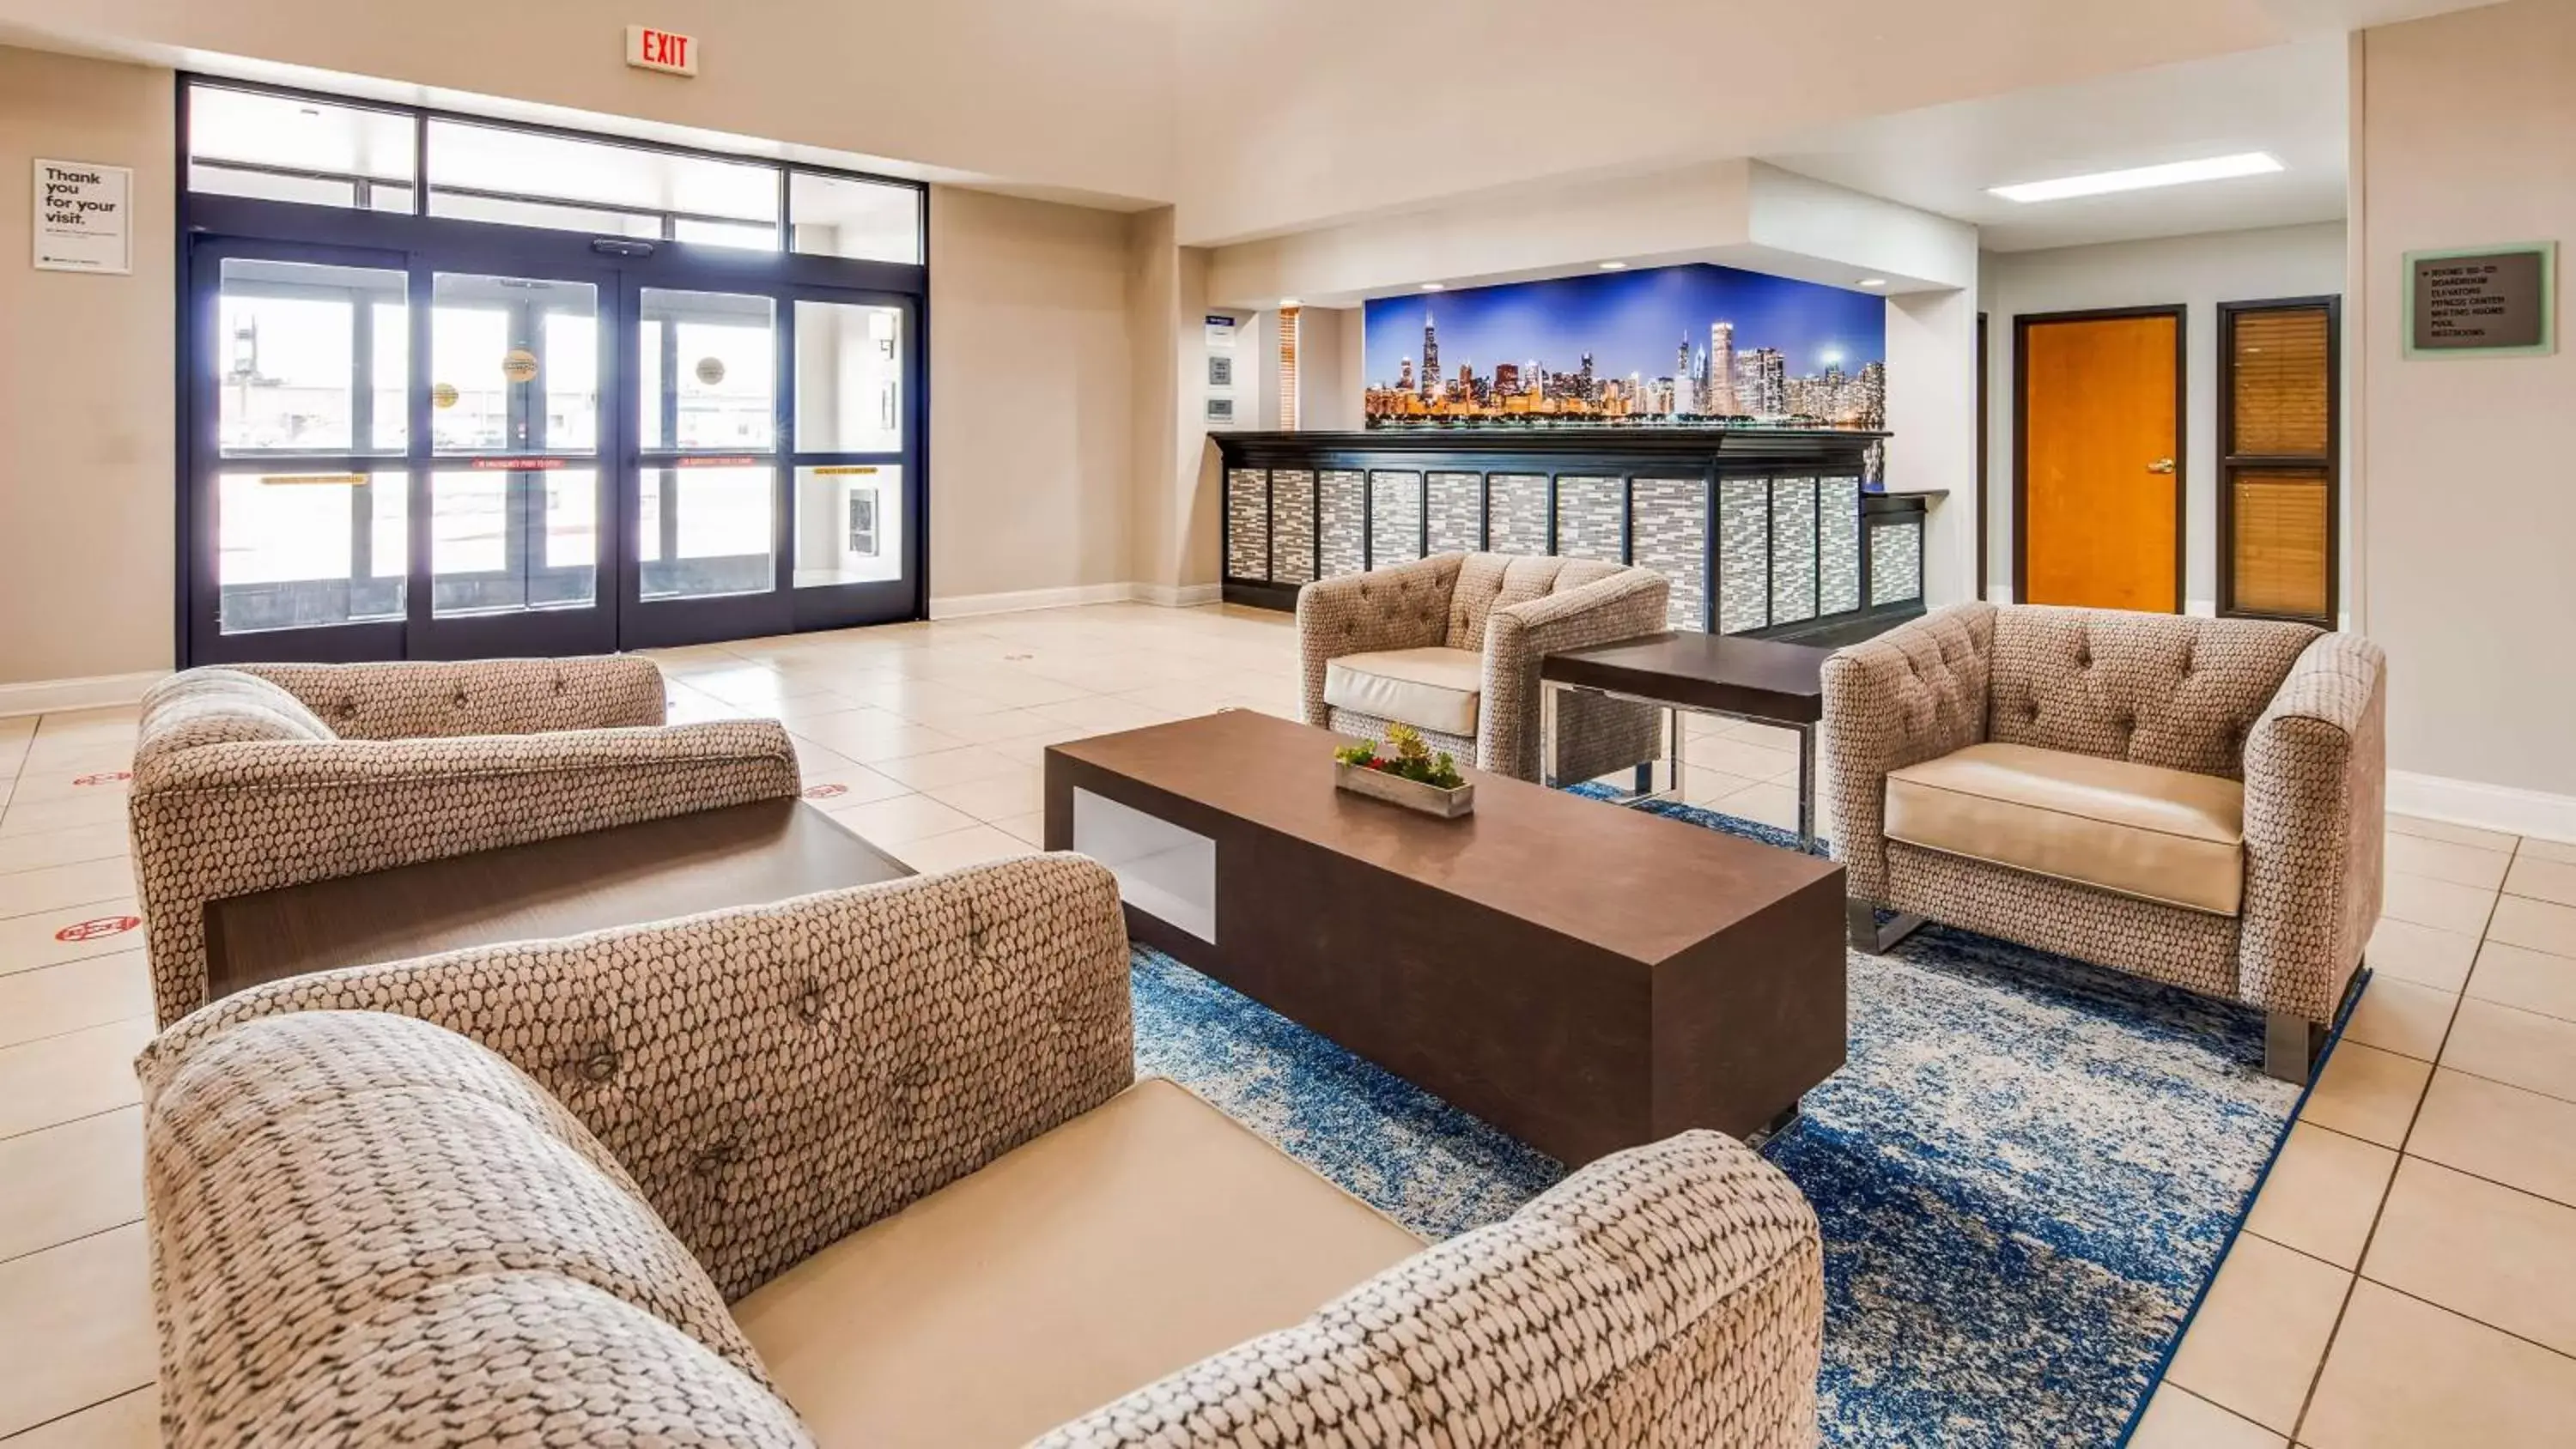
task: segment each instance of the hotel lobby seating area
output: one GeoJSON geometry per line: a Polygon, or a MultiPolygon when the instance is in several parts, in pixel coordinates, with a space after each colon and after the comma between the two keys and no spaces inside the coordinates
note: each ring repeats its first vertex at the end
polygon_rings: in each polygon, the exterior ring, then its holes
{"type": "MultiPolygon", "coordinates": [[[[833,1442],[817,1390],[796,1391],[794,1333],[766,1342],[746,1314],[765,1280],[783,1327],[815,1321],[777,1296],[811,1280],[826,1295],[855,1280],[891,1295],[967,1283],[1011,1330],[1057,1335],[1061,1320],[1018,1297],[1013,1279],[992,1273],[932,1278],[864,1261],[870,1230],[854,1228],[902,1201],[956,1202],[949,1224],[898,1213],[873,1229],[906,1253],[967,1252],[974,1232],[1016,1233],[1035,1246],[1056,1232],[1112,1231],[1123,1213],[1073,1222],[1026,1221],[1032,1201],[1064,1201],[1040,1149],[1060,1133],[1065,1152],[1116,1151],[1116,1140],[1085,1145],[1082,1122],[1149,1144],[1161,1130],[1194,1133],[1189,1158],[1232,1163],[1224,1182],[1172,1183],[1170,1153],[1147,1152],[1113,1187],[1156,1201],[1251,1189],[1265,1215],[1310,1211],[1357,1234],[1328,1272],[1318,1259],[1273,1282],[1282,1304],[1267,1327],[1294,1342],[1328,1319],[1296,1326],[1344,1288],[1403,1280],[1415,1240],[1443,1235],[1398,1228],[1185,1093],[1161,1092],[1165,1111],[1127,1124],[1099,1115],[1123,1085],[1104,1065],[1070,1095],[1033,1082],[1022,1051],[987,1092],[943,1098],[938,1120],[962,1120],[967,1100],[1006,1115],[897,1174],[797,1172],[837,1132],[926,1130],[932,1119],[909,1107],[934,1079],[968,1081],[977,1033],[947,1038],[957,1069],[774,1083],[747,1091],[758,1059],[725,1052],[728,1070],[696,1076],[671,1055],[684,1031],[748,1048],[765,1037],[807,1041],[836,1023],[851,1044],[869,1037],[855,1004],[884,976],[882,952],[898,952],[901,978],[992,969],[981,951],[1092,960],[1092,1002],[1104,1062],[1123,1024],[1109,971],[1118,931],[1089,868],[1044,857],[668,929],[683,933],[668,943],[664,927],[590,937],[568,949],[501,947],[230,997],[145,1053],[147,1110],[123,1059],[150,1041],[150,996],[143,951],[100,941],[56,941],[0,981],[60,1032],[1,1049],[34,1095],[20,1096],[17,1145],[57,1155],[101,1131],[151,1138],[148,1173],[173,1329],[240,1345],[252,1326],[294,1342],[334,1298],[253,1291],[296,1268],[295,1239],[357,1243],[317,1200],[275,1189],[291,1181],[343,1181],[349,1156],[393,1165],[420,1159],[442,1113],[467,1113],[485,1146],[435,1170],[391,1166],[366,1176],[394,1215],[361,1257],[299,1270],[348,1274],[342,1286],[392,1281],[373,1276],[455,1227],[445,1195],[402,1206],[423,1175],[446,1183],[502,1171],[515,1190],[473,1189],[467,1196],[555,1243],[525,1278],[474,1282],[525,1306],[567,1300],[614,1333],[641,1373],[678,1372],[724,1388],[712,1399],[690,1398],[707,1422],[833,1442]],[[597,972],[620,980],[760,982],[758,1006],[707,1009],[707,990],[631,991],[622,1000],[699,1003],[661,1023],[631,1009],[600,1017],[579,987],[597,972]],[[397,1038],[345,1059],[444,1062],[385,1086],[403,1113],[358,1111],[380,1095],[332,1070],[334,1032],[388,1033],[397,1038]],[[816,1206],[824,1216],[792,1232],[746,1232],[748,1202],[792,1204],[827,1179],[866,1197],[816,1206]],[[751,1199],[706,1184],[744,1183],[753,1159],[708,1152],[756,1120],[783,1134],[769,1181],[751,1199]],[[271,1272],[208,1280],[171,1270],[249,1252],[276,1254],[271,1272]],[[1021,920],[1030,928],[975,947],[975,921],[1021,920]],[[627,1222],[612,1259],[583,1211],[627,1222]],[[514,1195],[541,1161],[551,1188],[546,1207],[514,1195]],[[842,971],[839,1005],[813,996],[823,961],[842,971]],[[841,930],[855,945],[845,954],[810,949],[841,930]],[[328,1013],[383,1008],[421,1024],[328,1013]],[[254,1248],[242,1237],[268,1222],[277,1231],[254,1248]],[[238,1166],[198,1171],[228,1151],[238,1166]]],[[[2541,1351],[2487,1325],[2526,1325],[2526,1314],[2423,1254],[2500,1177],[2545,1200],[2553,1083],[2543,1046],[2554,937],[2554,848],[2390,817],[2388,914],[2373,937],[2376,971],[2138,1431],[2140,1444],[2198,1444],[2303,1412],[2316,1424],[2369,1422],[2390,1414],[2453,1412],[2406,1389],[2412,1370],[2384,1356],[2407,1335],[2438,1330],[2443,1351],[2501,1357],[2456,1361],[2464,1390],[2529,1403],[2498,1376],[2541,1351]]],[[[808,785],[838,785],[808,806],[865,833],[925,870],[1033,852],[1033,764],[1048,743],[1219,708],[1298,713],[1293,629],[1274,614],[1129,606],[665,652],[659,657],[673,719],[711,723],[783,715],[808,785]]],[[[91,860],[37,867],[10,882],[48,939],[58,921],[95,919],[115,911],[126,786],[81,798],[41,783],[67,771],[95,771],[134,750],[134,712],[63,716],[18,726],[12,751],[28,794],[0,816],[0,844],[13,864],[39,846],[91,860]]],[[[70,1420],[89,1430],[169,1411],[238,1423],[262,1402],[230,1386],[201,1391],[158,1373],[153,1311],[141,1303],[71,1291],[56,1341],[32,1349],[16,1402],[105,1401],[70,1420]]],[[[1786,1181],[1737,1147],[1631,1153],[1581,1175],[1521,1212],[1452,1240],[1445,1251],[1527,1262],[1527,1238],[1546,1214],[1579,1199],[1588,1223],[1659,1199],[1671,1182],[1706,1183],[1692,1231],[1738,1222],[1720,1205],[1775,1203],[1786,1181]]],[[[1122,1361],[1124,1377],[1084,1380],[1083,1391],[1142,1413],[1275,1382],[1249,1366],[1224,1367],[1231,1329],[1196,1317],[1195,1295],[1164,1289],[1164,1359],[1122,1361]],[[1153,1383],[1212,1353],[1204,1374],[1153,1383]]],[[[144,1189],[112,1178],[15,1220],[21,1233],[73,1233],[72,1245],[0,1266],[0,1304],[50,1291],[42,1274],[127,1259],[142,1293],[144,1189]]],[[[1739,817],[1782,814],[1794,761],[1785,734],[1694,717],[1688,797],[1739,817]]],[[[499,1347],[530,1320],[442,1304],[426,1284],[408,1288],[377,1326],[389,1335],[419,1334],[453,1367],[499,1347]]],[[[988,1408],[1033,1433],[1086,1412],[1035,1380],[988,1408]]],[[[312,1402],[365,1403],[395,1386],[358,1376],[304,1381],[312,1402]]],[[[1162,1232],[1154,1249],[1237,1256],[1221,1211],[1202,1224],[1214,1242],[1162,1232]]],[[[1581,1305],[1617,1272],[1584,1272],[1566,1323],[1596,1323],[1581,1305]]],[[[1018,1021],[1040,998],[975,1013],[974,1021],[1018,1021]]],[[[1557,1353],[1517,1329],[1496,1343],[1524,1355],[1557,1353]]],[[[1665,1285],[1686,1238],[1653,1240],[1665,1285]]],[[[913,1011],[971,997],[964,988],[913,996],[913,1011]]],[[[1814,1227],[1763,1229],[1812,1249],[1814,1227]]],[[[1811,1306],[1759,1317],[1791,1330],[1811,1306]]],[[[892,1413],[918,1398],[893,1393],[875,1406],[892,1413]]],[[[1259,1219],[1273,1243],[1289,1240],[1275,1217],[1259,1219]]]]}
{"type": "Polygon", "coordinates": [[[2576,225],[2576,18],[2571,0],[1946,1],[1803,13],[1659,0],[1605,10],[1284,0],[599,6],[0,2],[0,977],[0,1449],[2576,1449],[2576,671],[2576,527],[2552,463],[2576,454],[2565,266],[2576,225]]]}

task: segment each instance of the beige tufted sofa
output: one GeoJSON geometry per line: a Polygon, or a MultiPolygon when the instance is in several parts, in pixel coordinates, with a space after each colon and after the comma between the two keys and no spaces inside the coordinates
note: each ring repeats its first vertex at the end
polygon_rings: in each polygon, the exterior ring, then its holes
{"type": "Polygon", "coordinates": [[[1736,1142],[1700,1131],[1601,1159],[1505,1221],[1430,1247],[1174,1085],[1134,1077],[1127,946],[1114,879],[1086,858],[1054,854],[563,941],[515,944],[281,981],[227,997],[166,1031],[145,1051],[146,1189],[168,1444],[653,1445],[1227,1449],[1395,1449],[1429,1445],[1806,1446],[1815,1443],[1823,1271],[1815,1216],[1786,1177],[1736,1142]]]}
{"type": "Polygon", "coordinates": [[[2385,784],[2385,658],[2366,638],[2288,623],[1973,603],[1946,608],[1835,655],[1825,665],[1825,726],[1832,777],[1833,849],[1849,873],[1855,944],[1868,944],[1873,903],[2261,1007],[2270,1015],[2266,1070],[2303,1082],[2358,964],[2381,903],[2385,784]]]}
{"type": "Polygon", "coordinates": [[[797,757],[781,726],[766,720],[665,727],[663,679],[649,659],[617,658],[340,665],[251,665],[186,671],[160,684],[145,697],[129,817],[159,1020],[166,1025],[202,1004],[207,993],[204,911],[209,900],[797,792],[797,757]]]}
{"type": "MultiPolygon", "coordinates": [[[[1585,559],[1456,553],[1306,584],[1298,594],[1297,621],[1303,669],[1301,702],[1306,723],[1379,742],[1392,721],[1412,726],[1460,763],[1530,781],[1540,779],[1542,755],[1539,662],[1545,654],[1654,634],[1666,629],[1667,580],[1651,570],[1585,559]]],[[[1650,762],[1662,754],[1660,710],[1573,692],[1560,705],[1560,769],[1567,780],[1585,780],[1650,762]]]]}

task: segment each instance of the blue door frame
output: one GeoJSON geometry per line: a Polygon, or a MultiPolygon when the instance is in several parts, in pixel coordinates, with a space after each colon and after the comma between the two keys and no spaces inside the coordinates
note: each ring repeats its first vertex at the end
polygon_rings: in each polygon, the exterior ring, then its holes
{"type": "MultiPolygon", "coordinates": [[[[180,199],[179,655],[184,665],[287,659],[327,661],[569,654],[685,644],[925,618],[928,593],[927,274],[924,266],[590,235],[483,222],[184,192],[180,199]],[[591,606],[441,616],[434,611],[429,473],[463,460],[433,452],[430,351],[431,280],[439,273],[576,282],[597,286],[600,403],[594,589],[591,606]],[[641,488],[657,465],[685,467],[699,459],[640,447],[638,343],[645,289],[767,296],[774,310],[776,424],[771,451],[747,455],[772,471],[772,578],[766,590],[710,597],[645,599],[640,555],[641,488]],[[222,262],[236,257],[400,271],[410,318],[409,425],[404,452],[353,452],[224,459],[219,446],[222,262]],[[315,474],[401,474],[407,479],[409,552],[401,618],[223,633],[215,489],[221,471],[255,461],[315,474]],[[795,438],[797,302],[861,303],[900,311],[901,448],[885,452],[803,451],[795,438]],[[898,579],[795,587],[795,530],[800,468],[900,468],[898,579]]],[[[534,484],[519,481],[509,494],[515,507],[534,484]]],[[[523,481],[541,474],[495,468],[523,481]]]]}

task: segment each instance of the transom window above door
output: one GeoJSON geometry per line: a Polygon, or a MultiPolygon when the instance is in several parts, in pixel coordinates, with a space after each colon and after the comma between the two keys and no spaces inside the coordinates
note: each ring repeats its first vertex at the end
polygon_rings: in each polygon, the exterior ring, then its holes
{"type": "Polygon", "coordinates": [[[187,88],[188,187],[194,192],[537,227],[591,234],[915,265],[925,260],[923,192],[913,185],[534,127],[194,81],[187,88]]]}

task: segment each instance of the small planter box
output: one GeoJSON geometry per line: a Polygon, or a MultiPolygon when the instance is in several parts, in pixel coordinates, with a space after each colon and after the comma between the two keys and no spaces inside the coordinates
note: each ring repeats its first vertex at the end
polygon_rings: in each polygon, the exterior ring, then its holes
{"type": "Polygon", "coordinates": [[[1454,819],[1469,815],[1473,810],[1474,784],[1463,784],[1453,789],[1443,789],[1381,771],[1336,761],[1336,787],[1439,818],[1454,819]]]}

